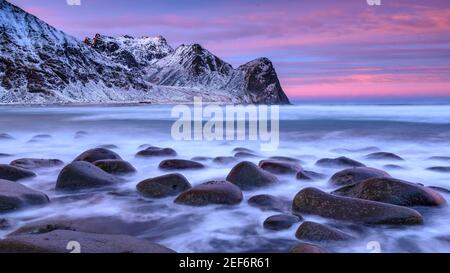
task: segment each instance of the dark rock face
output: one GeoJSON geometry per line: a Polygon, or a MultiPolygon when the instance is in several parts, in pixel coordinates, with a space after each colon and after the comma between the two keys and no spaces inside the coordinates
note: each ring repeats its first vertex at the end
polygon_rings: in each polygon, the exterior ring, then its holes
{"type": "Polygon", "coordinates": [[[79,243],[81,253],[173,253],[174,251],[162,246],[143,239],[138,239],[134,237],[125,235],[110,235],[80,232],[65,230],[57,230],[43,234],[27,235],[22,235],[12,236],[0,241],[0,252],[7,253],[70,253],[72,249],[67,249],[68,242],[75,241],[79,243]]]}
{"type": "Polygon", "coordinates": [[[333,158],[327,158],[321,159],[316,162],[316,165],[326,167],[365,167],[365,165],[359,162],[349,158],[345,157],[338,157],[338,158],[331,159],[333,158]]]}
{"type": "Polygon", "coordinates": [[[350,235],[335,228],[330,227],[325,225],[308,221],[304,221],[297,230],[295,235],[299,240],[310,241],[321,241],[319,242],[328,241],[348,241],[354,238],[350,235]]]}
{"type": "Polygon", "coordinates": [[[428,170],[436,172],[450,173],[450,166],[436,166],[434,167],[430,167],[426,169],[428,170]]]}
{"type": "Polygon", "coordinates": [[[371,178],[355,185],[346,186],[333,192],[336,195],[362,199],[375,201],[403,206],[439,206],[446,203],[445,199],[438,193],[432,189],[408,182],[391,178],[371,178]]]}
{"type": "Polygon", "coordinates": [[[57,178],[56,187],[57,190],[79,190],[83,189],[103,187],[107,186],[111,186],[120,181],[118,178],[106,172],[92,164],[88,162],[82,161],[76,161],[64,167],[57,178]]]}
{"type": "Polygon", "coordinates": [[[395,154],[387,152],[374,152],[376,153],[372,153],[366,156],[367,159],[376,160],[389,160],[401,161],[405,160],[401,157],[395,154]]]}
{"type": "Polygon", "coordinates": [[[312,181],[310,180],[324,179],[326,176],[323,174],[311,171],[303,170],[301,171],[299,171],[296,175],[296,179],[299,180],[312,181]]]}
{"type": "Polygon", "coordinates": [[[61,160],[55,159],[39,159],[27,158],[23,158],[21,159],[17,159],[11,162],[10,165],[21,168],[26,169],[27,169],[50,168],[60,166],[64,164],[61,160]]]}
{"type": "Polygon", "coordinates": [[[37,205],[41,205],[49,203],[49,198],[44,194],[40,192],[31,189],[19,183],[14,182],[0,179],[0,213],[4,212],[8,212],[14,210],[23,208],[29,206],[37,205]]]}
{"type": "Polygon", "coordinates": [[[330,178],[329,183],[338,186],[349,185],[358,183],[370,178],[375,178],[379,177],[383,178],[389,178],[391,177],[387,172],[373,168],[367,167],[353,167],[355,168],[350,168],[340,171],[336,173],[330,178]]]}
{"type": "Polygon", "coordinates": [[[360,199],[331,195],[314,188],[305,188],[298,193],[295,197],[292,206],[293,212],[318,215],[327,218],[339,220],[350,221],[359,223],[376,224],[403,225],[423,224],[423,219],[420,213],[412,209],[404,207],[372,201],[360,199]]]}
{"type": "Polygon", "coordinates": [[[111,159],[116,160],[122,160],[122,158],[116,153],[110,150],[103,148],[96,148],[85,151],[81,154],[75,158],[73,162],[80,161],[85,161],[91,163],[95,162],[95,161],[111,159]]]}
{"type": "Polygon", "coordinates": [[[226,180],[238,186],[243,190],[249,190],[274,184],[278,182],[277,177],[270,173],[263,170],[257,166],[253,163],[248,161],[243,161],[234,166],[228,175],[226,180]]]}
{"type": "Polygon", "coordinates": [[[0,179],[8,180],[13,181],[17,181],[23,179],[31,178],[36,176],[36,174],[28,170],[21,168],[9,165],[4,164],[0,164],[0,179]]]}
{"type": "Polygon", "coordinates": [[[175,199],[175,203],[193,206],[205,206],[211,204],[236,205],[240,203],[243,199],[243,195],[240,189],[236,186],[226,181],[211,181],[196,186],[182,193],[175,199]]]}
{"type": "Polygon", "coordinates": [[[201,169],[205,167],[204,165],[198,162],[189,160],[175,159],[168,159],[170,160],[165,160],[161,162],[160,161],[159,168],[167,170],[191,169],[201,169]]]}
{"type": "Polygon", "coordinates": [[[137,190],[143,195],[147,197],[156,198],[161,198],[176,195],[187,190],[191,188],[191,185],[188,181],[183,175],[176,173],[172,174],[169,174],[153,178],[147,179],[137,184],[137,190]]]}
{"type": "Polygon", "coordinates": [[[108,159],[104,160],[99,160],[94,162],[93,164],[104,171],[111,174],[127,174],[134,173],[137,171],[129,162],[121,160],[113,159],[108,159]]]}
{"type": "Polygon", "coordinates": [[[330,253],[327,250],[317,245],[306,243],[300,243],[292,248],[290,251],[290,253],[330,253]]]}
{"type": "Polygon", "coordinates": [[[285,214],[277,214],[279,215],[274,215],[269,217],[264,221],[263,226],[264,228],[277,231],[277,230],[281,230],[288,229],[294,224],[299,222],[300,220],[297,216],[285,214]]]}
{"type": "Polygon", "coordinates": [[[177,155],[176,151],[170,148],[162,148],[150,146],[143,150],[138,152],[136,155],[138,157],[154,157],[175,156],[177,155]]]}
{"type": "Polygon", "coordinates": [[[259,162],[259,167],[269,172],[276,174],[285,174],[296,173],[303,170],[299,163],[293,162],[282,161],[272,160],[263,160],[259,162]]]}
{"type": "Polygon", "coordinates": [[[290,202],[281,198],[272,195],[264,194],[260,194],[262,195],[257,195],[253,196],[248,200],[248,204],[254,207],[256,207],[262,210],[263,211],[272,211],[285,212],[290,210],[290,202]]]}

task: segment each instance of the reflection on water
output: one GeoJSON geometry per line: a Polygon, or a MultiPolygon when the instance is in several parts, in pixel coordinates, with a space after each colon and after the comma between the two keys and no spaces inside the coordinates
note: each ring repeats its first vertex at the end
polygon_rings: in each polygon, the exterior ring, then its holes
{"type": "MultiPolygon", "coordinates": [[[[157,167],[161,159],[134,158],[139,146],[143,144],[174,148],[181,158],[189,159],[195,156],[232,156],[232,149],[238,146],[258,150],[260,146],[256,141],[239,142],[225,141],[206,142],[196,141],[183,142],[173,141],[170,136],[170,128],[174,120],[170,118],[170,106],[140,106],[136,107],[72,107],[32,108],[0,107],[0,133],[9,133],[15,140],[0,140],[0,153],[14,155],[9,157],[0,157],[0,163],[7,163],[18,158],[56,158],[68,163],[84,150],[106,144],[113,144],[119,146],[115,151],[137,168],[139,172],[127,178],[117,191],[65,195],[54,191],[55,181],[60,169],[56,168],[37,170],[38,177],[21,182],[29,187],[46,192],[52,200],[50,205],[40,208],[29,209],[0,216],[13,220],[13,230],[32,220],[64,216],[77,217],[110,215],[120,217],[126,221],[152,223],[139,232],[138,236],[151,239],[181,252],[285,251],[296,243],[295,232],[298,224],[287,230],[276,232],[263,229],[261,223],[275,212],[263,212],[250,206],[244,201],[240,205],[231,207],[213,206],[195,208],[173,204],[173,197],[155,200],[142,198],[135,191],[136,184],[141,180],[163,174],[157,167]],[[53,138],[28,142],[36,134],[50,134],[53,138]],[[74,138],[76,131],[85,131],[89,134],[80,138],[74,138]]],[[[333,190],[326,181],[338,169],[317,167],[313,164],[320,158],[344,155],[379,169],[392,162],[380,161],[368,161],[363,157],[369,152],[358,149],[375,146],[381,150],[396,153],[407,160],[399,163],[404,169],[388,170],[393,177],[423,184],[450,188],[450,174],[427,171],[427,167],[443,165],[446,163],[427,159],[432,156],[450,156],[450,106],[308,106],[281,106],[280,136],[281,140],[278,151],[268,153],[260,152],[262,157],[249,159],[256,163],[263,158],[276,155],[298,157],[304,161],[303,168],[326,174],[327,178],[314,182],[297,181],[293,176],[280,176],[282,182],[277,186],[244,192],[244,200],[256,194],[267,193],[292,199],[298,191],[305,187],[313,186],[328,191],[333,190]]],[[[429,251],[450,252],[450,244],[433,239],[441,235],[450,235],[450,224],[449,209],[445,207],[429,209],[417,208],[424,214],[425,222],[424,226],[393,228],[357,227],[343,223],[335,223],[312,216],[305,216],[309,220],[329,223],[359,235],[360,239],[349,244],[329,246],[332,250],[368,252],[367,243],[371,241],[379,241],[383,251],[429,251]]],[[[206,162],[208,169],[182,172],[192,184],[225,177],[233,165],[222,165],[206,162]]],[[[8,234],[11,230],[0,231],[1,236],[8,234]]],[[[450,195],[442,193],[446,199],[450,201],[450,195]]]]}

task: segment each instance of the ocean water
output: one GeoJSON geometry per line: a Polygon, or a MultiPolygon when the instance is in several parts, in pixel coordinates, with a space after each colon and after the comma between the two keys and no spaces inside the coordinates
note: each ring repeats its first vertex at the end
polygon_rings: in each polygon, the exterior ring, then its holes
{"type": "MultiPolygon", "coordinates": [[[[114,195],[107,191],[101,191],[85,196],[57,192],[53,189],[61,167],[37,170],[38,177],[20,182],[31,188],[45,192],[52,201],[49,205],[0,215],[11,220],[14,225],[9,229],[0,231],[1,238],[28,222],[46,218],[61,217],[79,218],[97,216],[114,216],[130,222],[151,222],[155,225],[137,236],[157,242],[180,252],[286,252],[299,241],[295,237],[295,232],[300,223],[287,230],[274,232],[261,227],[264,220],[277,212],[262,211],[247,204],[247,199],[254,195],[265,193],[291,199],[304,187],[316,187],[329,192],[335,189],[327,183],[330,176],[341,169],[319,167],[314,164],[319,158],[347,156],[369,166],[386,170],[394,177],[413,182],[419,182],[427,186],[439,186],[450,189],[450,174],[434,172],[425,169],[434,166],[450,166],[450,162],[430,160],[430,156],[450,156],[450,105],[297,105],[280,107],[280,145],[276,151],[260,151],[260,142],[253,141],[174,141],[169,131],[175,119],[170,116],[171,106],[145,106],[89,107],[0,107],[0,133],[9,133],[15,140],[0,140],[0,152],[14,155],[0,158],[0,163],[7,163],[18,158],[56,158],[68,163],[83,151],[103,144],[113,144],[119,146],[114,151],[135,166],[138,172],[126,178],[114,195]],[[138,147],[143,144],[174,148],[178,153],[178,158],[189,159],[195,156],[229,156],[235,147],[246,147],[256,151],[262,156],[245,160],[256,162],[270,156],[290,156],[302,159],[304,169],[326,174],[327,178],[311,182],[299,181],[292,175],[279,176],[281,182],[275,186],[244,192],[244,201],[238,206],[222,206],[192,207],[173,204],[174,197],[159,199],[147,199],[140,196],[135,189],[136,184],[141,180],[167,173],[157,168],[161,158],[144,159],[135,157],[138,147]],[[380,150],[395,153],[404,158],[403,162],[375,161],[365,159],[368,147],[376,147],[380,150]],[[49,134],[53,138],[34,142],[28,141],[37,134],[49,134]],[[387,170],[384,165],[393,163],[399,165],[404,169],[387,170]],[[88,135],[82,138],[74,138],[76,131],[87,131],[88,135]]],[[[344,252],[370,252],[370,242],[377,241],[384,252],[450,252],[450,243],[436,238],[440,236],[450,236],[450,209],[445,206],[440,208],[415,208],[423,214],[425,222],[420,226],[389,227],[385,226],[361,226],[305,215],[305,219],[333,225],[355,235],[358,240],[339,244],[321,244],[333,251],[344,252]]],[[[224,179],[234,164],[224,165],[206,162],[207,169],[191,171],[181,171],[193,185],[215,179],[224,179]]],[[[450,194],[442,193],[449,202],[450,194]]]]}

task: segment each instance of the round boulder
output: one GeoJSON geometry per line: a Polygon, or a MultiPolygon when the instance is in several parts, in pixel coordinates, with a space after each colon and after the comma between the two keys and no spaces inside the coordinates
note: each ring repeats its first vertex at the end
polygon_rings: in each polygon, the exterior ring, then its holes
{"type": "Polygon", "coordinates": [[[272,185],[278,182],[278,178],[274,175],[260,168],[253,163],[248,161],[243,161],[234,166],[228,175],[226,180],[238,186],[243,190],[249,190],[261,187],[272,185]]]}
{"type": "Polygon", "coordinates": [[[171,148],[163,148],[151,146],[143,150],[138,152],[136,155],[138,157],[158,157],[171,156],[175,156],[177,155],[176,151],[171,148]]]}
{"type": "Polygon", "coordinates": [[[235,205],[240,203],[243,199],[243,195],[240,189],[235,185],[226,181],[211,181],[196,186],[182,193],[175,199],[175,203],[193,206],[205,206],[210,204],[214,204],[235,205]]]}
{"type": "Polygon", "coordinates": [[[103,148],[96,148],[85,151],[81,154],[75,158],[73,162],[80,161],[85,161],[91,163],[92,163],[99,160],[114,159],[118,160],[122,160],[122,158],[116,153],[110,150],[103,148]]]}
{"type": "Polygon", "coordinates": [[[99,160],[94,162],[93,164],[104,171],[111,174],[119,174],[117,175],[124,174],[136,173],[136,170],[129,162],[121,160],[115,159],[108,159],[104,160],[99,160]]]}
{"type": "Polygon", "coordinates": [[[60,166],[64,164],[61,160],[55,159],[41,159],[27,158],[23,158],[21,159],[17,159],[11,162],[10,165],[21,168],[26,169],[27,169],[50,168],[60,166]]]}
{"type": "Polygon", "coordinates": [[[301,224],[297,230],[295,235],[299,240],[310,241],[348,241],[354,238],[350,235],[337,229],[321,224],[309,221],[306,221],[301,224]]]}
{"type": "Polygon", "coordinates": [[[33,190],[21,184],[6,180],[0,180],[0,212],[8,212],[14,210],[23,208],[28,206],[37,205],[41,205],[49,203],[49,199],[47,195],[38,191],[33,190]]]}
{"type": "Polygon", "coordinates": [[[298,172],[303,170],[300,164],[291,161],[271,160],[263,160],[259,162],[259,167],[269,172],[276,174],[285,174],[298,173],[298,172]]]}
{"type": "Polygon", "coordinates": [[[345,169],[336,173],[330,178],[329,183],[338,186],[349,185],[358,183],[370,178],[375,178],[379,177],[384,178],[389,178],[391,177],[387,172],[373,168],[367,167],[354,167],[352,168],[345,169]]]}
{"type": "Polygon", "coordinates": [[[159,168],[167,170],[192,169],[200,169],[205,167],[204,165],[198,162],[190,160],[176,159],[167,159],[169,160],[164,160],[159,164],[159,168]]]}
{"type": "Polygon", "coordinates": [[[385,152],[376,152],[374,153],[369,154],[365,157],[368,159],[375,160],[389,160],[401,161],[405,160],[401,157],[393,153],[385,152]]]}
{"type": "Polygon", "coordinates": [[[359,162],[349,158],[342,156],[343,157],[333,158],[325,158],[318,160],[315,164],[319,166],[326,167],[365,167],[365,165],[359,162]]]}
{"type": "Polygon", "coordinates": [[[37,175],[33,172],[26,169],[4,164],[0,164],[0,179],[2,179],[12,181],[17,181],[23,179],[34,177],[37,175]]]}
{"type": "Polygon", "coordinates": [[[293,215],[283,214],[277,214],[279,215],[274,215],[269,217],[264,221],[263,226],[264,228],[277,231],[280,230],[289,229],[291,226],[300,221],[299,217],[293,215]]]}
{"type": "Polygon", "coordinates": [[[255,195],[248,199],[248,204],[251,206],[256,207],[263,211],[274,211],[283,212],[288,211],[291,209],[289,207],[290,205],[288,200],[284,200],[281,198],[271,195],[265,194],[261,194],[259,195],[255,195]]]}
{"type": "Polygon", "coordinates": [[[176,195],[187,190],[191,188],[191,185],[186,178],[182,175],[178,173],[173,173],[144,180],[137,184],[137,189],[143,196],[147,197],[156,198],[161,198],[176,195]]]}

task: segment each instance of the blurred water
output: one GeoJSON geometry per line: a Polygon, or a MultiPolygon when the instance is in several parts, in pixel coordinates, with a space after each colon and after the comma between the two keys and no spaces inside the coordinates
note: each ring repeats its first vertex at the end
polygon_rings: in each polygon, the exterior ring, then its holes
{"type": "MultiPolygon", "coordinates": [[[[281,107],[280,135],[281,141],[278,151],[268,153],[260,152],[261,158],[249,159],[256,163],[265,157],[278,155],[302,158],[304,169],[325,173],[328,178],[314,182],[299,182],[292,176],[280,176],[281,183],[274,187],[244,192],[244,201],[240,205],[231,207],[213,206],[194,208],[173,204],[173,197],[156,200],[141,198],[135,191],[136,184],[141,180],[163,174],[158,168],[160,158],[148,159],[134,158],[139,145],[146,144],[174,148],[181,158],[189,159],[195,156],[230,156],[234,147],[243,146],[258,151],[260,144],[256,141],[239,142],[235,141],[173,141],[170,135],[170,128],[174,120],[170,116],[171,106],[64,107],[0,107],[0,133],[9,133],[15,140],[0,140],[0,153],[14,154],[10,157],[0,157],[0,163],[8,163],[14,159],[26,157],[43,158],[58,158],[68,163],[84,150],[105,144],[114,144],[120,148],[114,150],[137,168],[139,173],[129,176],[118,191],[125,193],[120,195],[103,192],[81,198],[76,198],[55,192],[54,187],[60,168],[38,170],[36,178],[21,182],[29,187],[46,192],[53,201],[50,205],[40,208],[33,208],[0,216],[15,220],[14,230],[28,221],[58,216],[79,217],[101,215],[113,215],[131,221],[154,221],[156,226],[140,235],[182,252],[229,252],[266,251],[271,252],[286,251],[296,243],[295,232],[298,225],[282,232],[272,232],[262,228],[263,220],[276,212],[263,212],[247,205],[246,199],[256,194],[267,193],[292,199],[298,191],[305,187],[312,186],[331,192],[327,179],[339,169],[317,167],[313,164],[320,158],[345,155],[373,167],[383,169],[387,161],[368,161],[364,157],[368,152],[352,152],[344,149],[356,150],[374,146],[381,150],[396,153],[407,160],[399,163],[405,169],[387,170],[391,175],[397,178],[430,185],[450,188],[450,174],[427,171],[426,167],[450,165],[450,163],[428,160],[432,156],[450,156],[450,105],[359,106],[345,105],[298,105],[281,107]],[[52,139],[29,143],[30,138],[38,134],[50,134],[52,139]],[[89,133],[85,138],[74,138],[76,131],[85,131],[89,133]]],[[[450,244],[434,239],[438,235],[450,235],[449,209],[445,207],[429,209],[417,208],[424,214],[425,222],[424,226],[394,228],[366,227],[357,241],[343,245],[329,245],[330,249],[337,251],[355,252],[368,252],[367,243],[374,240],[379,241],[383,251],[450,252],[450,244]]],[[[233,165],[219,165],[207,161],[207,169],[198,171],[181,171],[193,185],[213,179],[224,179],[233,165]]],[[[306,219],[338,225],[350,231],[352,227],[307,215],[306,219]]],[[[0,231],[1,237],[12,230],[0,231]]],[[[450,196],[443,194],[448,201],[450,196]]]]}

